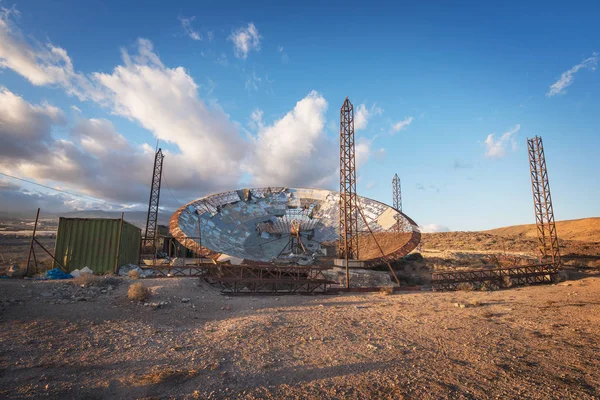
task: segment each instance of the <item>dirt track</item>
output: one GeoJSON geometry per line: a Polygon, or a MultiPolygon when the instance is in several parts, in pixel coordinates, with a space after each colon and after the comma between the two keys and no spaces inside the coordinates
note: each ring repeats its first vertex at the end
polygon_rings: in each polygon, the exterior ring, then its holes
{"type": "Polygon", "coordinates": [[[155,292],[150,302],[171,302],[158,308],[129,302],[125,297],[130,280],[96,289],[75,287],[65,282],[0,281],[1,318],[0,325],[0,398],[84,398],[88,399],[181,398],[507,398],[597,398],[600,394],[600,276],[549,286],[528,287],[495,292],[486,292],[371,294],[307,297],[226,297],[193,279],[156,279],[142,281],[155,292]],[[186,296],[191,302],[181,303],[186,296]]]}

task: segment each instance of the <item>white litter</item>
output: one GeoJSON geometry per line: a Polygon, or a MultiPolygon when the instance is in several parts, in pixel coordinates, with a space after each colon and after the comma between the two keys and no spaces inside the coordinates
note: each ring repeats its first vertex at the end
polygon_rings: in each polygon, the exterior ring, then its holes
{"type": "Polygon", "coordinates": [[[86,266],[80,270],[80,274],[82,275],[87,274],[92,274],[93,276],[94,272],[91,269],[86,266]]]}

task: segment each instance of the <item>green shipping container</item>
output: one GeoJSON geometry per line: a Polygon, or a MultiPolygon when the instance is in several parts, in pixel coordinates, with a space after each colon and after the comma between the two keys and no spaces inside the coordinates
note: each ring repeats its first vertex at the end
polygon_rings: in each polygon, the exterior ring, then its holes
{"type": "MultiPolygon", "coordinates": [[[[69,272],[87,266],[98,274],[115,271],[116,261],[118,266],[129,264],[135,264],[139,262],[141,239],[141,230],[132,224],[124,221],[121,228],[121,219],[62,218],[60,217],[55,246],[55,256],[69,272]]],[[[59,266],[54,264],[55,268],[59,266]]]]}

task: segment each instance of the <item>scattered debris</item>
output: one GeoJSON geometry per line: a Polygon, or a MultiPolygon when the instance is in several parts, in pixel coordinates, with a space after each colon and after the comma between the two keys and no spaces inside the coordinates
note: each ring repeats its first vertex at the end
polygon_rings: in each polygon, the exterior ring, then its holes
{"type": "Polygon", "coordinates": [[[74,277],[70,274],[68,274],[57,268],[54,268],[54,269],[47,271],[45,275],[45,279],[55,280],[60,279],[71,279],[74,277]]]}
{"type": "Polygon", "coordinates": [[[24,276],[24,270],[21,269],[18,264],[13,264],[8,268],[6,272],[6,276],[16,278],[20,278],[24,276]]]}
{"type": "Polygon", "coordinates": [[[137,280],[136,276],[143,278],[149,277],[154,275],[154,271],[151,269],[143,269],[136,265],[132,264],[127,264],[119,267],[117,275],[122,276],[128,276],[137,280]]]}

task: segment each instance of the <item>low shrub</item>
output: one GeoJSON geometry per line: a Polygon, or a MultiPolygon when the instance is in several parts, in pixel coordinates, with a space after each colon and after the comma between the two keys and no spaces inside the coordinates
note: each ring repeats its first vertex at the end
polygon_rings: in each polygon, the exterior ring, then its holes
{"type": "Polygon", "coordinates": [[[128,290],[128,297],[130,300],[141,301],[139,302],[146,301],[150,296],[150,290],[140,282],[131,284],[128,290]]]}
{"type": "Polygon", "coordinates": [[[137,270],[130,270],[128,274],[129,277],[133,279],[139,279],[140,277],[140,272],[137,270]]]}
{"type": "Polygon", "coordinates": [[[393,294],[393,287],[391,286],[387,286],[385,287],[381,287],[379,291],[380,294],[385,295],[389,295],[393,294]]]}

